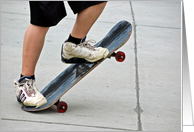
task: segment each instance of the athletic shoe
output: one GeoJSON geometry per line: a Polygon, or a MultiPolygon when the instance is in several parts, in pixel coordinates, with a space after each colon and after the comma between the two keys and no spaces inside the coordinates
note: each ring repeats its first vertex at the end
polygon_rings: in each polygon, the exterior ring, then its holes
{"type": "Polygon", "coordinates": [[[71,42],[65,42],[62,47],[62,55],[63,59],[80,58],[87,60],[89,62],[95,62],[101,59],[106,57],[109,53],[108,49],[100,47],[95,47],[90,45],[90,43],[95,43],[95,41],[91,40],[87,40],[89,41],[86,41],[77,45],[71,42]]]}
{"type": "Polygon", "coordinates": [[[37,108],[42,106],[47,103],[47,101],[45,97],[39,92],[35,86],[35,79],[34,81],[31,77],[27,76],[24,76],[18,80],[14,80],[14,84],[16,93],[16,95],[18,102],[19,102],[26,106],[31,106],[37,108]]]}

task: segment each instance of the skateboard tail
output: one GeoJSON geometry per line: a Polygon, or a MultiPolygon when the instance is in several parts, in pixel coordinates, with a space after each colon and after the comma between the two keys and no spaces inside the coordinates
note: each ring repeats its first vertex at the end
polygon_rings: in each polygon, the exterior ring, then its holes
{"type": "MultiPolygon", "coordinates": [[[[128,40],[129,39],[132,32],[132,28],[130,22],[126,29],[122,32],[121,32],[114,38],[113,39],[111,43],[112,44],[110,44],[105,48],[108,48],[110,52],[108,56],[110,56],[113,52],[117,50],[125,44],[128,40]],[[119,44],[122,43],[122,45],[117,45],[118,42],[119,44]]],[[[111,39],[112,39],[111,36],[106,36],[111,39]]],[[[104,43],[107,43],[109,43],[105,41],[107,40],[104,40],[104,43]]]]}
{"type": "MultiPolygon", "coordinates": [[[[126,36],[124,35],[128,36],[127,34],[131,32],[131,23],[128,22],[124,20],[122,21],[121,21],[114,26],[107,34],[104,38],[95,45],[93,46],[100,47],[108,48],[108,46],[111,47],[109,46],[114,44],[112,43],[117,40],[120,36],[121,38],[124,37],[126,36]],[[115,37],[112,37],[113,36],[115,37]]],[[[126,39],[125,37],[124,39],[126,39]]]]}

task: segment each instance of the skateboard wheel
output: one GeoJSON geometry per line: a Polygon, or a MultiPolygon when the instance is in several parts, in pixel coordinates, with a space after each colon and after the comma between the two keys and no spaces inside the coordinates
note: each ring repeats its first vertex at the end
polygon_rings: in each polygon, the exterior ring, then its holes
{"type": "Polygon", "coordinates": [[[123,62],[125,59],[125,53],[120,51],[119,50],[116,54],[115,59],[119,62],[123,62]]]}
{"type": "Polygon", "coordinates": [[[57,105],[57,110],[61,113],[63,113],[67,110],[68,106],[66,102],[60,101],[57,105]]]}

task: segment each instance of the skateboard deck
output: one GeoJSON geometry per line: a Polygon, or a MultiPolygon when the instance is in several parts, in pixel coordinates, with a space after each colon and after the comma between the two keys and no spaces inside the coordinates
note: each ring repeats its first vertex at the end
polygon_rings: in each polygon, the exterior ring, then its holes
{"type": "MultiPolygon", "coordinates": [[[[59,112],[64,112],[66,111],[68,106],[65,102],[59,102],[59,99],[69,90],[77,83],[95,68],[107,58],[113,55],[114,56],[115,55],[115,51],[125,44],[130,37],[130,36],[132,32],[132,27],[130,23],[126,21],[122,21],[118,22],[108,33],[103,39],[93,46],[99,47],[103,47],[108,48],[109,52],[109,54],[107,57],[100,60],[94,63],[88,63],[81,59],[77,59],[77,63],[78,61],[79,63],[72,64],[62,72],[52,81],[44,88],[41,92],[46,99],[47,99],[47,103],[39,108],[27,107],[23,105],[21,108],[25,111],[40,111],[48,108],[52,106],[53,105],[57,105],[57,108],[59,112]]],[[[121,59],[123,58],[122,54],[121,56],[120,54],[121,59]]],[[[72,61],[71,59],[70,64],[72,61]]]]}

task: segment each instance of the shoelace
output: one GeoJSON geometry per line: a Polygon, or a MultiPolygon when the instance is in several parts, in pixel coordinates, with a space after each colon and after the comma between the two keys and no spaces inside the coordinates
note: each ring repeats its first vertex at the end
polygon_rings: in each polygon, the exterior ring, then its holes
{"type": "Polygon", "coordinates": [[[96,47],[93,46],[89,43],[96,43],[96,41],[94,40],[86,40],[88,41],[84,41],[84,42],[79,44],[78,46],[83,47],[85,47],[91,50],[95,50],[96,47]]]}
{"type": "Polygon", "coordinates": [[[24,86],[30,94],[35,94],[36,93],[33,87],[33,83],[34,83],[32,79],[29,79],[25,78],[26,82],[24,83],[20,83],[20,86],[24,86]]]}

